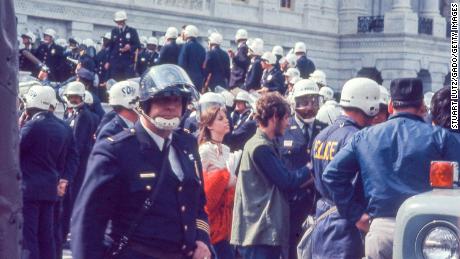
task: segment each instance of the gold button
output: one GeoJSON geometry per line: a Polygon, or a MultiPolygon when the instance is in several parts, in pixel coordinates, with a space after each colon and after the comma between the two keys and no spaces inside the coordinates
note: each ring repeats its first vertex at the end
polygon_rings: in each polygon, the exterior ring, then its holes
{"type": "Polygon", "coordinates": [[[184,244],[181,249],[184,250],[186,249],[186,245],[184,244]]]}
{"type": "Polygon", "coordinates": [[[182,186],[179,186],[178,189],[179,192],[181,192],[183,188],[182,186]]]}
{"type": "Polygon", "coordinates": [[[146,190],[150,191],[152,188],[150,185],[147,185],[146,188],[146,190]]]}
{"type": "Polygon", "coordinates": [[[187,225],[184,225],[184,230],[187,231],[188,227],[187,225]]]}
{"type": "Polygon", "coordinates": [[[186,207],[185,206],[181,206],[181,210],[183,213],[186,209],[186,207]]]}

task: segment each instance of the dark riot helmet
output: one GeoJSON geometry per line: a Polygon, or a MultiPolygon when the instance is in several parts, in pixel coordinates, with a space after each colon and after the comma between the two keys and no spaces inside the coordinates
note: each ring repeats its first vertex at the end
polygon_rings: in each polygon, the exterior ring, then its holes
{"type": "Polygon", "coordinates": [[[189,102],[199,100],[199,94],[186,72],[179,66],[171,64],[165,64],[152,67],[143,74],[140,80],[140,88],[139,92],[140,104],[140,108],[147,114],[150,107],[150,101],[154,98],[165,96],[178,96],[182,97],[182,107],[184,112],[189,102]]]}

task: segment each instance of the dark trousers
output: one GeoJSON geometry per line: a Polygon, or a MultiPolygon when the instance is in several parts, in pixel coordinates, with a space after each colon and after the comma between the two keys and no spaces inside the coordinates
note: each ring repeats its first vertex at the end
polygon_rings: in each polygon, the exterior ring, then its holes
{"type": "Polygon", "coordinates": [[[56,259],[56,252],[55,248],[53,219],[54,201],[29,201],[25,200],[23,206],[24,225],[23,232],[23,252],[22,259],[56,259]]]}
{"type": "Polygon", "coordinates": [[[235,257],[235,250],[233,246],[231,245],[230,244],[228,240],[223,240],[213,245],[214,251],[215,249],[216,259],[234,259],[235,257]]]}
{"type": "Polygon", "coordinates": [[[62,249],[63,241],[65,241],[63,231],[62,225],[63,219],[62,214],[63,216],[63,203],[62,199],[59,199],[54,205],[54,235],[56,251],[56,258],[62,258],[62,249]]]}
{"type": "Polygon", "coordinates": [[[248,246],[240,247],[239,251],[241,252],[242,256],[243,259],[280,259],[282,250],[280,246],[257,245],[251,245],[253,246],[248,246]]]}
{"type": "Polygon", "coordinates": [[[125,65],[119,65],[121,64],[116,65],[112,63],[109,65],[111,65],[110,72],[110,78],[115,79],[118,83],[118,81],[122,81],[135,76],[132,66],[130,63],[123,62],[123,64],[127,64],[125,65]]]}

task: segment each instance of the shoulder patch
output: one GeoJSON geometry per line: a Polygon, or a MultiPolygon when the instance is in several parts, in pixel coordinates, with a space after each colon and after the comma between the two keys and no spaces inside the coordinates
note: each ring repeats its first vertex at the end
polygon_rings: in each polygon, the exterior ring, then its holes
{"type": "Polygon", "coordinates": [[[129,129],[123,130],[123,131],[115,135],[107,137],[106,140],[111,143],[113,144],[121,141],[135,135],[136,132],[135,129],[131,128],[129,129]]]}

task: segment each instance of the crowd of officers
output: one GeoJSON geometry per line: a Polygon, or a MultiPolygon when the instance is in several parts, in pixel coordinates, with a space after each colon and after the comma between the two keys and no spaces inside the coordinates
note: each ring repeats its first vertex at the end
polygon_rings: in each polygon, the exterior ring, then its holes
{"type": "Polygon", "coordinates": [[[301,258],[306,254],[313,258],[391,258],[395,213],[406,198],[431,189],[428,178],[430,162],[434,160],[460,161],[458,149],[460,134],[450,129],[450,90],[444,87],[424,102],[423,83],[414,77],[393,80],[389,90],[368,78],[352,78],[343,85],[338,103],[334,97],[334,91],[327,86],[326,75],[306,57],[306,45],[299,41],[285,57],[281,47],[275,46],[271,52],[264,52],[263,39],[248,39],[248,32],[240,28],[236,33],[237,51],[221,50],[222,36],[216,32],[209,35],[207,51],[197,40],[199,32],[194,25],[185,25],[180,35],[174,26],[167,29],[162,44],[151,36],[143,45],[135,29],[126,25],[127,15],[123,10],[114,14],[117,27],[103,37],[102,49],[97,54],[90,41],[83,44],[71,38],[67,51],[55,42],[55,32],[50,29],[45,31],[42,45],[32,49],[33,33],[22,34],[24,46],[20,53],[21,70],[31,71],[38,78],[20,99],[20,154],[23,179],[23,203],[24,225],[23,258],[61,258],[68,239],[74,259],[119,258],[186,258],[301,258]],[[321,219],[312,233],[312,249],[297,246],[305,230],[302,225],[309,214],[321,219]],[[24,49],[36,56],[40,62],[34,62],[25,56],[24,49]],[[59,119],[54,113],[63,103],[64,117],[59,119]],[[105,112],[100,103],[108,100],[111,111],[105,112]]]}

